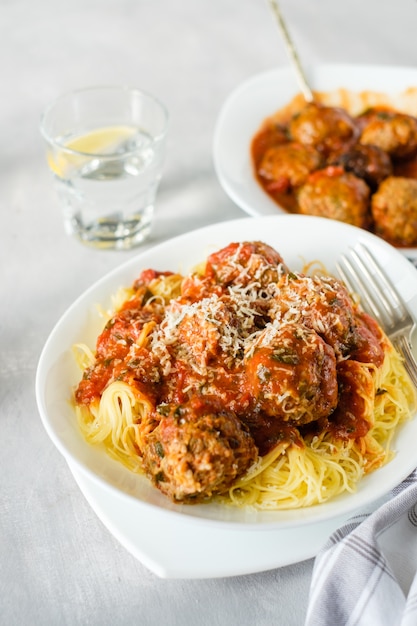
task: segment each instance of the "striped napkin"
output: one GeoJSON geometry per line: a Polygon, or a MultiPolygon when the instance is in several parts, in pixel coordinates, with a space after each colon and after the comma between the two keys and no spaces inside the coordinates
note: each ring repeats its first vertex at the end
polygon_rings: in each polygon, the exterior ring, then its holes
{"type": "Polygon", "coordinates": [[[346,524],[335,531],[316,558],[314,566],[305,626],[417,626],[417,473],[417,469],[391,493],[391,498],[372,513],[364,513],[351,518],[346,524]]]}

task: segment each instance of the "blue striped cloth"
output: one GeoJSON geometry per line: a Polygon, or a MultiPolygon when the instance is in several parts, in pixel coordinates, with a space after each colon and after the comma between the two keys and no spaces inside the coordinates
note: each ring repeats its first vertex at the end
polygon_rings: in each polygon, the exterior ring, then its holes
{"type": "Polygon", "coordinates": [[[334,532],[315,560],[305,626],[417,626],[417,469],[393,491],[389,500],[372,513],[356,515],[334,532]]]}

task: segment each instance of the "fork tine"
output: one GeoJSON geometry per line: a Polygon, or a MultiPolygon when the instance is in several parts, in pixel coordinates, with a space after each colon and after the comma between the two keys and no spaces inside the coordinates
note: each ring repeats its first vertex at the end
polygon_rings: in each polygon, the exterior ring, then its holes
{"type": "Polygon", "coordinates": [[[373,300],[369,295],[367,287],[365,283],[354,269],[351,263],[347,257],[342,257],[343,265],[341,261],[336,264],[338,272],[343,281],[352,293],[360,292],[362,303],[371,313],[380,324],[384,323],[380,310],[375,304],[373,300]]]}
{"type": "Polygon", "coordinates": [[[361,299],[363,307],[369,311],[387,333],[396,349],[401,353],[404,359],[404,365],[413,383],[417,387],[417,363],[411,346],[411,332],[415,324],[405,304],[391,282],[379,266],[369,250],[362,244],[357,244],[356,249],[350,249],[348,255],[342,255],[336,266],[340,276],[347,286],[353,293],[357,292],[361,299]]]}
{"type": "Polygon", "coordinates": [[[360,291],[363,304],[377,320],[382,325],[392,325],[398,320],[405,320],[408,316],[407,310],[393,285],[377,264],[369,250],[362,244],[358,244],[357,249],[350,249],[350,259],[342,256],[343,262],[338,264],[337,268],[342,278],[352,291],[360,291]]]}
{"type": "Polygon", "coordinates": [[[362,260],[357,253],[355,253],[358,260],[364,270],[366,271],[363,260],[365,257],[367,262],[372,269],[380,285],[384,290],[389,292],[389,299],[385,298],[384,293],[380,293],[380,297],[385,303],[388,310],[398,309],[403,319],[409,314],[403,301],[399,295],[395,287],[382,270],[375,260],[369,249],[362,244],[359,244],[357,248],[361,250],[362,260]]]}
{"type": "Polygon", "coordinates": [[[403,355],[404,359],[404,366],[413,384],[417,389],[417,374],[416,363],[414,355],[411,348],[410,341],[403,335],[397,335],[399,336],[392,341],[396,349],[403,355]]]}

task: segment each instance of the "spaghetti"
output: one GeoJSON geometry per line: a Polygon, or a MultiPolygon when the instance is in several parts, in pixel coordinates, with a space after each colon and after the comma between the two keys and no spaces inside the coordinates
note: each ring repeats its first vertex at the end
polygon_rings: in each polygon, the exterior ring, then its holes
{"type": "Polygon", "coordinates": [[[162,492],[176,502],[194,503],[216,498],[231,505],[273,510],[303,507],[321,503],[341,493],[354,491],[362,476],[380,467],[392,457],[391,444],[398,425],[408,419],[415,405],[415,393],[398,354],[376,322],[364,313],[340,281],[315,269],[312,275],[292,272],[274,249],[261,242],[233,243],[209,256],[205,263],[186,276],[146,269],[129,289],[122,290],[116,297],[114,309],[98,338],[94,354],[88,346],[77,344],[74,352],[84,374],[75,391],[75,405],[82,433],[91,444],[104,446],[107,452],[134,472],[145,473],[162,492]]]}

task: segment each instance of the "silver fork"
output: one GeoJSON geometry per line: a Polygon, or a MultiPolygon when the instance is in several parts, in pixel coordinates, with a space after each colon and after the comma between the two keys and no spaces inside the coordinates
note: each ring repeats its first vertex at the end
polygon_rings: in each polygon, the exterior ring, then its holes
{"type": "Polygon", "coordinates": [[[413,383],[417,388],[417,363],[412,350],[411,337],[415,326],[415,322],[394,286],[379,266],[369,250],[365,245],[359,243],[355,248],[351,248],[347,254],[341,256],[336,266],[340,276],[350,290],[359,296],[363,308],[376,319],[388,336],[397,350],[403,355],[405,367],[413,383]]]}

